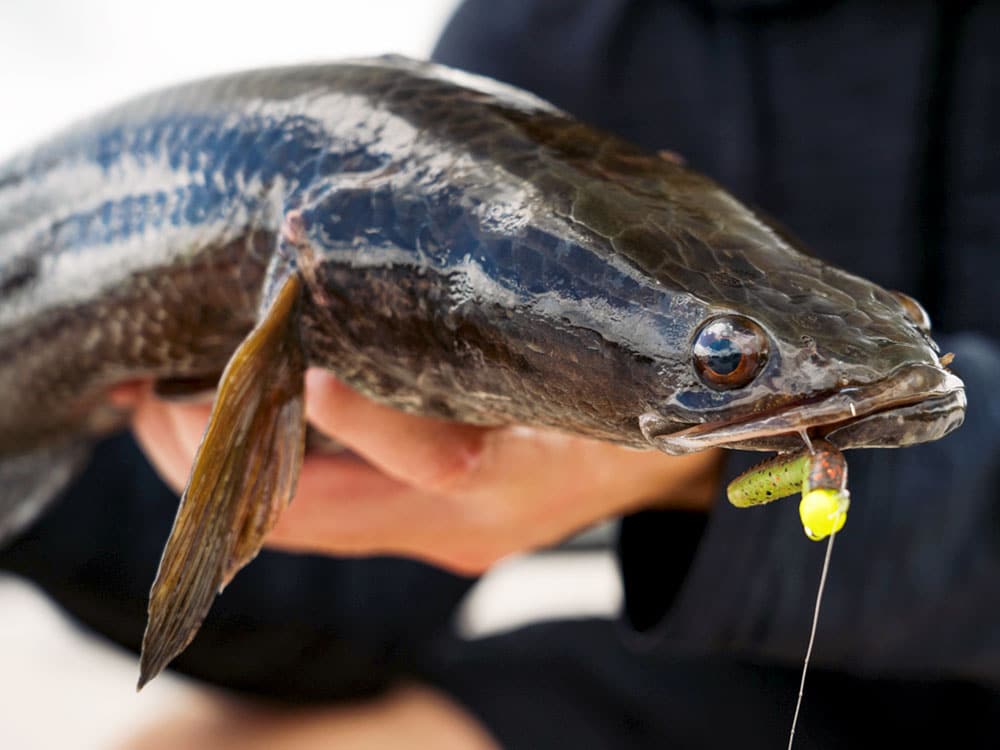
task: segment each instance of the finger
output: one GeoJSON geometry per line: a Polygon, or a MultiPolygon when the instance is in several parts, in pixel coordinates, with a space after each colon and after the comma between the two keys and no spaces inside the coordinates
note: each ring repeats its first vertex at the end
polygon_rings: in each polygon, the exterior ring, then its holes
{"type": "Polygon", "coordinates": [[[488,428],[453,423],[432,418],[410,415],[368,399],[323,371],[311,370],[307,375],[307,412],[309,420],[322,431],[361,455],[390,476],[429,491],[447,491],[469,482],[481,460],[483,449],[483,437],[488,428]]]}
{"type": "MultiPolygon", "coordinates": [[[[308,375],[314,405],[311,415],[316,424],[391,475],[429,491],[480,498],[497,492],[534,502],[543,497],[556,515],[560,506],[575,518],[593,514],[596,507],[607,506],[606,516],[651,501],[674,507],[709,508],[722,463],[719,450],[676,457],[650,450],[638,451],[553,431],[517,426],[498,428],[473,427],[403,414],[370,401],[321,371],[308,375]]],[[[504,524],[503,514],[520,511],[510,503],[467,503],[467,513],[484,515],[477,521],[488,522],[490,514],[499,514],[491,522],[504,524]]]]}
{"type": "Polygon", "coordinates": [[[606,516],[631,511],[650,504],[692,510],[709,508],[718,482],[722,452],[717,450],[672,457],[655,450],[639,450],[553,431],[512,426],[490,436],[488,456],[481,473],[481,481],[498,483],[500,476],[509,475],[505,483],[509,490],[545,497],[553,509],[562,498],[567,516],[584,517],[595,509],[604,508],[606,516]],[[511,466],[533,468],[511,473],[511,466]]]}
{"type": "Polygon", "coordinates": [[[174,403],[164,402],[154,399],[165,404],[172,430],[183,453],[187,460],[189,469],[203,438],[212,412],[212,403],[174,403]]]}
{"type": "Polygon", "coordinates": [[[284,515],[268,544],[290,550],[328,554],[398,554],[414,556],[462,573],[478,573],[508,554],[554,543],[570,533],[617,512],[626,512],[656,499],[676,508],[686,504],[669,497],[670,487],[680,486],[677,497],[683,499],[690,490],[700,494],[698,475],[703,469],[686,460],[645,452],[632,451],[554,433],[518,428],[494,431],[503,465],[499,475],[491,468],[483,471],[483,482],[473,490],[453,495],[427,492],[395,480],[357,458],[321,456],[307,458],[295,499],[284,515]]]}
{"type": "Polygon", "coordinates": [[[267,539],[267,546],[290,551],[333,555],[386,554],[411,556],[467,574],[482,572],[497,559],[511,551],[509,542],[496,529],[480,528],[469,522],[460,501],[420,490],[397,480],[355,457],[318,455],[307,457],[301,473],[296,495],[267,539]]]}
{"type": "Polygon", "coordinates": [[[133,414],[132,423],[134,434],[159,475],[178,493],[182,491],[187,482],[194,455],[206,425],[211,408],[205,405],[165,403],[150,393],[140,399],[133,414]]]}

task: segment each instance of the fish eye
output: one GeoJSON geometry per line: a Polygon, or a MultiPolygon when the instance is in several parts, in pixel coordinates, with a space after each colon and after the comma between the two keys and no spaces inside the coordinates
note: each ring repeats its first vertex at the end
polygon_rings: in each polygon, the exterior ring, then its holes
{"type": "Polygon", "coordinates": [[[904,293],[897,291],[890,292],[903,308],[908,320],[917,328],[928,335],[931,331],[931,322],[928,314],[921,304],[912,297],[904,293]]]}
{"type": "Polygon", "coordinates": [[[711,388],[721,390],[741,388],[752,382],[767,361],[769,338],[758,324],[747,318],[735,314],[711,319],[702,326],[695,336],[692,351],[695,368],[702,381],[711,388]]]}

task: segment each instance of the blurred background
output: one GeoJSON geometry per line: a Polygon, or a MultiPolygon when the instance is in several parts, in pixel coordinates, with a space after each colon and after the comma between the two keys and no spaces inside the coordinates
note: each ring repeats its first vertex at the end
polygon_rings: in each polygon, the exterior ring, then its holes
{"type": "Polygon", "coordinates": [[[272,65],[320,61],[393,52],[418,57],[428,57],[437,36],[458,0],[338,0],[319,2],[304,0],[213,2],[178,0],[168,3],[128,2],[124,0],[92,0],[83,4],[72,0],[5,0],[0,5],[0,86],[4,99],[3,115],[0,119],[0,158],[95,110],[161,86],[211,74],[272,65]]]}
{"type": "MultiPolygon", "coordinates": [[[[80,118],[127,97],[182,80],[246,68],[394,52],[426,58],[457,0],[381,0],[318,2],[245,0],[235,3],[176,0],[165,5],[121,0],[5,0],[0,5],[0,88],[4,102],[0,125],[0,160],[80,118]]],[[[201,689],[167,673],[136,696],[137,659],[74,627],[44,597],[22,581],[0,575],[0,748],[22,750],[103,750],[113,748],[144,725],[192,700],[201,689]]],[[[567,614],[612,615],[621,598],[615,566],[605,547],[607,535],[597,535],[573,551],[513,560],[499,566],[472,591],[456,625],[471,637],[543,618],[567,614]]]]}

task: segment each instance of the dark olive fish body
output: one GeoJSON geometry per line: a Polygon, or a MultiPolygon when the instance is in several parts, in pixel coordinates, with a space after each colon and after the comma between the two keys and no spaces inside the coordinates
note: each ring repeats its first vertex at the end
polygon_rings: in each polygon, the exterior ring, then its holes
{"type": "Polygon", "coordinates": [[[965,406],[961,382],[943,368],[914,303],[805,255],[706,177],[576,121],[523,91],[440,67],[394,57],[332,65],[254,72],[185,85],[141,99],[94,119],[0,168],[0,480],[14,478],[22,494],[0,496],[0,532],[24,521],[72,471],[41,484],[31,466],[80,461],[77,439],[122,423],[106,402],[107,390],[128,379],[201,382],[223,373],[214,413],[154,588],[143,680],[154,674],[192,638],[216,590],[251,557],[294,486],[301,454],[301,377],[308,363],[325,367],[364,393],[407,411],[484,424],[529,422],[628,445],[680,453],[715,445],[753,449],[788,449],[803,428],[841,448],[933,440],[960,425],[965,406]],[[237,540],[219,541],[227,528],[243,529],[237,540]]]}
{"type": "Polygon", "coordinates": [[[548,147],[526,127],[573,123],[535,99],[500,88],[507,101],[464,89],[422,66],[389,62],[279,71],[213,81],[156,95],[97,119],[6,167],[0,177],[0,392],[18,396],[0,418],[0,450],[10,451],[42,441],[74,420],[102,420],[93,410],[108,386],[130,377],[170,378],[218,373],[255,320],[265,269],[281,251],[278,240],[286,215],[296,211],[319,241],[298,260],[309,283],[302,325],[310,359],[326,365],[354,384],[403,408],[476,421],[535,421],[577,428],[601,437],[645,444],[634,417],[670,390],[651,386],[666,362],[685,360],[687,331],[703,312],[682,310],[677,292],[645,276],[573,213],[573,169],[559,163],[546,165],[548,147]],[[578,403],[556,405],[560,387],[578,403]],[[621,384],[618,394],[609,393],[608,381],[621,384]]]}

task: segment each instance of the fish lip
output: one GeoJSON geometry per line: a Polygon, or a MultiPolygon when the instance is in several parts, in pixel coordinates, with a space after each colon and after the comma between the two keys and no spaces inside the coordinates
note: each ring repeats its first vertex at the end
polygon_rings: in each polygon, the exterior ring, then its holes
{"type": "Polygon", "coordinates": [[[668,422],[646,420],[642,430],[647,439],[654,447],[672,454],[687,453],[714,447],[724,447],[748,450],[775,450],[785,439],[791,444],[802,445],[802,431],[828,439],[840,448],[904,445],[936,439],[961,425],[965,407],[964,382],[954,374],[940,366],[922,363],[902,366],[880,381],[862,386],[847,387],[820,398],[762,413],[726,421],[706,422],[671,432],[666,429],[668,422]],[[878,440],[873,439],[874,430],[864,437],[855,426],[865,422],[873,426],[876,421],[897,420],[896,433],[878,440]],[[922,410],[937,415],[920,429],[904,430],[903,421],[918,419],[922,410]]]}

